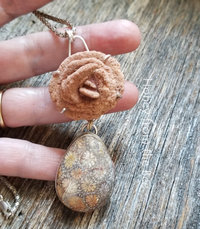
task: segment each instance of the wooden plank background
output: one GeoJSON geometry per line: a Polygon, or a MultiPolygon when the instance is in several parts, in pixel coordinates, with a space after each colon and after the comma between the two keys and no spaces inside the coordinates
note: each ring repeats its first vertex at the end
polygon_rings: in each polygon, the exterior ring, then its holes
{"type": "MultiPolygon", "coordinates": [[[[114,0],[104,1],[91,0],[85,1],[77,0],[65,1],[55,1],[44,7],[44,11],[56,16],[67,18],[76,25],[87,24],[121,18],[129,19],[137,23],[142,33],[142,41],[138,50],[133,53],[119,56],[118,58],[127,79],[135,83],[140,91],[140,99],[136,107],[129,111],[103,116],[97,123],[100,135],[108,147],[116,166],[116,180],[113,194],[109,204],[103,208],[90,214],[75,213],[64,207],[57,198],[54,189],[54,183],[18,178],[9,178],[10,182],[15,185],[22,198],[22,202],[15,216],[7,222],[0,216],[0,229],[50,228],[55,229],[99,228],[103,229],[150,228],[176,228],[195,229],[200,228],[200,0],[122,0],[114,0]]],[[[73,122],[73,123],[0,130],[0,136],[23,139],[36,143],[54,147],[66,148],[73,137],[80,129],[81,122],[73,122]]],[[[17,19],[0,29],[0,39],[2,40],[46,29],[37,21],[33,15],[29,14],[17,19]]],[[[51,75],[49,73],[31,79],[8,85],[7,87],[47,86],[51,75]]],[[[0,186],[0,191],[9,198],[9,194],[2,183],[0,186]]]]}

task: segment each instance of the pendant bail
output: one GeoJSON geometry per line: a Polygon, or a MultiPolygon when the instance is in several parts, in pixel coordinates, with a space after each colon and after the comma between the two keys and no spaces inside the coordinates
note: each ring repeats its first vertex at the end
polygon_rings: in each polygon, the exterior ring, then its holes
{"type": "Polygon", "coordinates": [[[74,26],[71,30],[68,29],[65,31],[68,37],[68,56],[71,56],[72,52],[71,54],[71,44],[76,38],[80,39],[83,43],[86,50],[87,51],[89,51],[89,49],[85,40],[82,36],[78,35],[75,35],[76,29],[74,26]]]}
{"type": "Polygon", "coordinates": [[[98,134],[98,130],[96,126],[95,124],[94,126],[94,121],[96,120],[88,120],[88,122],[82,126],[81,130],[82,129],[83,132],[86,128],[87,131],[91,132],[92,129],[96,130],[95,131],[96,136],[98,134]]]}

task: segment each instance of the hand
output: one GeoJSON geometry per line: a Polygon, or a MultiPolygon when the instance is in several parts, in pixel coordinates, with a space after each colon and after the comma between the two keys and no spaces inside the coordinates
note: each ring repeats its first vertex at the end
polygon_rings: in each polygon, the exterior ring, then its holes
{"type": "MultiPolygon", "coordinates": [[[[67,57],[67,44],[66,39],[62,39],[50,32],[41,32],[0,42],[0,84],[3,84],[32,77],[50,71],[56,70],[61,62],[67,57]]],[[[45,180],[54,180],[57,167],[65,150],[55,148],[51,148],[35,144],[25,141],[6,138],[0,138],[0,174],[10,176],[15,176],[45,180]]],[[[13,88],[4,92],[2,103],[3,116],[6,126],[11,127],[18,127],[28,125],[38,125],[43,124],[65,122],[70,120],[63,115],[59,113],[52,102],[47,88],[13,88]],[[40,106],[37,105],[40,100],[40,106]]],[[[99,24],[95,24],[77,27],[77,34],[83,36],[90,49],[99,51],[113,55],[120,54],[132,51],[136,49],[140,42],[140,33],[137,26],[131,22],[126,20],[117,20],[99,24]]],[[[51,1],[49,0],[22,0],[14,1],[0,0],[0,26],[1,26],[16,17],[34,10],[51,1]]],[[[138,93],[137,89],[132,83],[126,82],[124,95],[115,108],[111,112],[115,112],[129,109],[136,104],[138,97],[138,93]]],[[[72,52],[83,51],[84,48],[78,39],[73,42],[72,52]]]]}

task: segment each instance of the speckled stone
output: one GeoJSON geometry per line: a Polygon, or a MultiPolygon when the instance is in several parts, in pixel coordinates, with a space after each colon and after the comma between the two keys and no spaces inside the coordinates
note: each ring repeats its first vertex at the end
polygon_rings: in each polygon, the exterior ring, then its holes
{"type": "Polygon", "coordinates": [[[58,196],[62,203],[72,210],[81,212],[85,212],[92,211],[104,205],[105,205],[111,194],[112,189],[114,181],[114,166],[112,161],[109,155],[106,147],[99,137],[95,134],[91,133],[84,133],[73,141],[71,145],[68,148],[64,156],[58,169],[56,180],[56,191],[58,196]]]}

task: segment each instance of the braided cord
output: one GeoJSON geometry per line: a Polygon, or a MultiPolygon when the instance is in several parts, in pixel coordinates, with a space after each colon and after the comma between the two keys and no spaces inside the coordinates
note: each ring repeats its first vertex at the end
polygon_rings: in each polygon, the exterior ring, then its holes
{"type": "Polygon", "coordinates": [[[53,32],[58,36],[64,38],[69,38],[69,36],[67,32],[61,32],[57,30],[57,28],[49,23],[48,20],[54,21],[58,23],[66,25],[68,29],[73,31],[74,32],[75,32],[74,29],[73,25],[68,21],[63,19],[58,18],[36,10],[37,11],[33,11],[33,14],[46,26],[53,32]]]}

